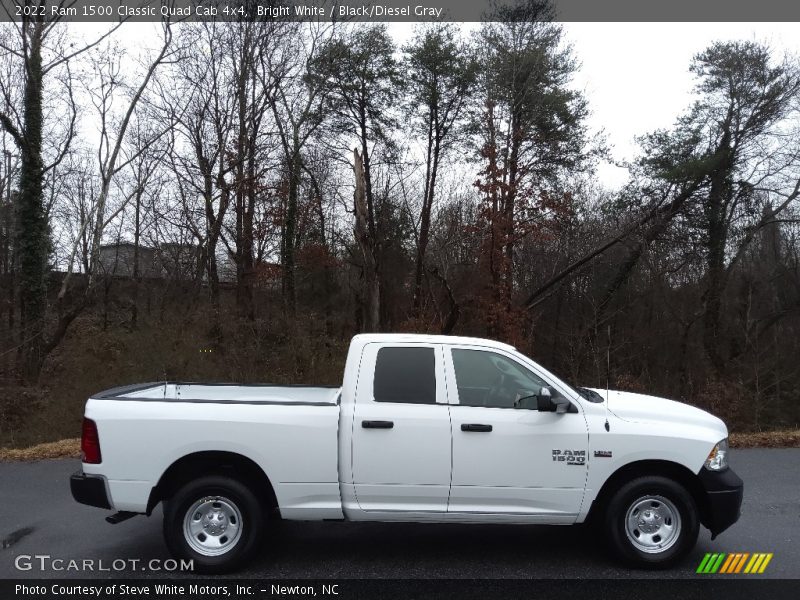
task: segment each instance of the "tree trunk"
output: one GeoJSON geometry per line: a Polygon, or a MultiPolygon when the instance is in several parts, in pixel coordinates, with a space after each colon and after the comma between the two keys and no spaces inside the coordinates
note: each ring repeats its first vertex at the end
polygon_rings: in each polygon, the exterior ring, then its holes
{"type": "Polygon", "coordinates": [[[251,122],[248,115],[248,91],[247,84],[251,67],[250,58],[247,49],[252,40],[246,32],[240,53],[240,62],[236,85],[237,117],[236,169],[236,240],[237,284],[236,291],[237,309],[240,315],[249,319],[254,318],[250,282],[252,267],[252,217],[249,213],[250,195],[250,188],[254,183],[248,179],[251,170],[248,135],[253,136],[254,132],[249,129],[251,122]]]}
{"type": "Polygon", "coordinates": [[[355,191],[354,195],[355,225],[354,229],[355,237],[363,256],[364,266],[365,306],[364,329],[368,332],[378,332],[380,327],[380,305],[379,280],[376,265],[374,240],[370,235],[367,221],[368,217],[364,164],[356,148],[354,154],[355,191]]]}
{"type": "Polygon", "coordinates": [[[432,178],[434,150],[433,117],[429,114],[429,120],[426,159],[426,169],[423,193],[423,200],[421,212],[420,227],[417,249],[415,272],[415,279],[412,306],[412,315],[417,319],[420,314],[425,255],[428,242],[433,183],[432,178]]]}
{"type": "Polygon", "coordinates": [[[508,184],[503,205],[503,272],[501,296],[503,309],[509,317],[512,308],[514,249],[515,239],[515,208],[517,192],[519,165],[519,154],[522,137],[522,132],[518,130],[519,126],[517,117],[512,117],[510,137],[510,150],[507,168],[509,173],[508,184]]]}
{"type": "Polygon", "coordinates": [[[452,332],[456,325],[460,316],[460,308],[455,298],[451,288],[445,277],[440,274],[436,268],[430,270],[431,275],[440,282],[447,295],[448,303],[448,313],[441,326],[441,335],[448,335],[452,332]]]}
{"type": "Polygon", "coordinates": [[[251,139],[248,145],[248,155],[246,175],[246,200],[244,218],[244,235],[243,239],[244,245],[244,270],[245,314],[249,320],[255,320],[255,310],[253,292],[255,274],[254,255],[254,220],[256,189],[255,140],[255,131],[251,129],[251,139]]]}
{"type": "Polygon", "coordinates": [[[295,239],[297,227],[297,209],[301,170],[302,166],[297,131],[293,132],[292,148],[288,166],[289,175],[287,205],[284,233],[283,280],[284,300],[288,318],[294,317],[296,309],[295,268],[295,239]]]}
{"type": "Polygon", "coordinates": [[[719,146],[720,157],[717,165],[711,176],[711,185],[705,208],[707,227],[706,235],[707,257],[706,290],[703,298],[704,310],[704,321],[703,338],[704,348],[711,364],[717,374],[722,374],[725,367],[719,341],[720,315],[722,304],[722,294],[726,283],[725,266],[725,252],[727,243],[726,206],[731,193],[730,176],[733,166],[733,157],[729,145],[730,134],[726,131],[719,146]]]}
{"type": "Polygon", "coordinates": [[[140,187],[136,192],[135,197],[134,245],[133,270],[133,281],[134,287],[133,294],[131,320],[131,324],[134,329],[138,326],[138,309],[140,285],[142,276],[140,265],[141,210],[141,204],[143,191],[140,187]]]}
{"type": "Polygon", "coordinates": [[[4,232],[3,237],[4,241],[3,266],[6,291],[7,322],[9,341],[13,343],[13,337],[16,305],[15,298],[15,277],[17,269],[15,255],[15,244],[13,240],[14,234],[16,215],[11,189],[11,156],[8,152],[5,157],[6,174],[5,181],[5,199],[3,220],[4,232]]]}
{"type": "Polygon", "coordinates": [[[19,293],[22,348],[20,355],[20,371],[24,380],[33,384],[38,378],[43,360],[43,339],[47,292],[46,278],[49,240],[48,226],[43,203],[42,176],[42,129],[43,125],[42,102],[42,82],[43,78],[41,48],[44,23],[35,21],[21,25],[28,30],[29,54],[26,65],[27,71],[24,94],[24,141],[21,150],[20,194],[18,200],[18,214],[15,238],[19,269],[18,285],[19,293]]]}
{"type": "MultiPolygon", "coordinates": [[[[381,315],[379,310],[381,303],[381,243],[379,227],[377,222],[373,188],[371,161],[368,146],[367,120],[366,107],[363,102],[360,107],[360,130],[361,156],[358,162],[361,166],[365,205],[366,230],[370,240],[372,268],[375,274],[374,281],[369,284],[375,287],[375,293],[377,298],[374,303],[378,311],[377,319],[373,331],[379,330],[381,326],[381,315]]],[[[371,316],[366,319],[367,324],[371,321],[371,316]]]]}

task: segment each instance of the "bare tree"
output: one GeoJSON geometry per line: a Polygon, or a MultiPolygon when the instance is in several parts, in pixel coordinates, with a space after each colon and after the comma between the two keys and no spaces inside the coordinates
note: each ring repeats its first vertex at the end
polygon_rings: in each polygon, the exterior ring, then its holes
{"type": "Polygon", "coordinates": [[[283,272],[283,293],[288,315],[294,316],[296,308],[295,263],[298,209],[298,198],[305,169],[304,149],[323,123],[327,89],[319,78],[313,77],[312,66],[321,45],[327,41],[335,30],[331,25],[314,24],[299,29],[292,36],[286,38],[280,53],[275,52],[265,58],[265,83],[268,89],[268,98],[283,153],[284,167],[288,184],[281,257],[283,272]]]}
{"type": "Polygon", "coordinates": [[[218,246],[231,203],[233,182],[231,175],[234,163],[230,158],[229,147],[234,134],[234,121],[236,93],[226,59],[227,45],[225,34],[226,25],[214,22],[186,25],[182,30],[180,69],[167,74],[159,86],[160,103],[165,112],[161,118],[166,123],[174,121],[173,140],[169,157],[170,167],[176,176],[178,192],[183,199],[186,221],[201,249],[195,276],[196,289],[207,278],[216,320],[220,319],[219,292],[218,246]],[[194,209],[194,198],[199,196],[201,203],[199,210],[194,209]],[[187,108],[181,112],[174,111],[173,107],[183,105],[187,108]],[[203,48],[203,53],[198,55],[197,48],[203,48]]]}
{"type": "MultiPolygon", "coordinates": [[[[38,342],[33,353],[26,361],[25,379],[35,379],[49,353],[58,346],[73,321],[86,305],[98,274],[99,248],[105,228],[122,209],[118,208],[109,216],[106,210],[111,186],[115,176],[127,164],[118,162],[123,141],[137,105],[156,69],[166,57],[171,41],[171,25],[166,21],[162,48],[147,68],[140,84],[134,91],[119,123],[115,126],[108,121],[112,97],[119,86],[117,67],[111,57],[98,72],[101,82],[94,96],[101,120],[100,142],[98,154],[98,176],[97,197],[93,199],[89,211],[90,217],[85,219],[71,250],[67,272],[63,279],[56,305],[57,321],[52,331],[45,341],[39,339],[44,331],[44,323],[40,324],[38,342]],[[76,253],[90,225],[92,229],[89,239],[88,281],[83,293],[68,307],[67,298],[76,253]]],[[[31,178],[28,184],[35,193],[30,196],[42,197],[41,177],[43,170],[38,167],[37,161],[30,158],[35,163],[29,173],[31,178]]],[[[67,153],[66,149],[48,168],[52,168],[63,160],[67,153]]],[[[33,106],[36,102],[30,101],[36,118],[41,119],[41,111],[33,106]]],[[[24,168],[21,177],[21,189],[25,181],[24,168]]],[[[35,91],[41,99],[41,86],[35,91]]],[[[41,156],[40,143],[37,155],[41,156]]],[[[49,239],[45,230],[44,240],[49,239]]],[[[46,295],[46,287],[40,291],[46,295]]],[[[29,230],[25,225],[26,238],[29,230]]],[[[44,208],[39,200],[39,209],[44,208]]],[[[32,121],[26,118],[26,124],[32,121]]]]}
{"type": "MultiPolygon", "coordinates": [[[[398,64],[394,57],[394,44],[384,25],[375,25],[351,30],[346,34],[338,36],[324,45],[315,61],[314,70],[316,76],[322,79],[329,92],[326,110],[331,113],[331,131],[344,137],[346,148],[354,136],[358,141],[360,158],[363,168],[364,198],[366,208],[365,219],[373,256],[368,260],[374,264],[374,269],[364,266],[367,273],[374,271],[378,284],[367,278],[365,285],[367,289],[365,296],[369,302],[381,302],[380,282],[382,278],[381,249],[381,234],[377,212],[377,195],[374,188],[376,176],[374,165],[379,147],[389,152],[393,149],[391,134],[396,122],[392,109],[399,83],[398,64]],[[378,289],[377,295],[371,292],[376,285],[378,289]]],[[[365,313],[378,316],[377,328],[383,313],[380,307],[368,305],[365,313]]]]}
{"type": "Polygon", "coordinates": [[[368,207],[366,199],[366,189],[364,165],[358,149],[354,149],[353,154],[355,185],[354,199],[355,215],[354,234],[363,258],[367,314],[365,320],[365,330],[372,332],[379,330],[380,322],[379,281],[375,259],[375,238],[370,235],[368,223],[368,207]]]}
{"type": "Polygon", "coordinates": [[[13,138],[21,156],[19,194],[17,205],[18,231],[14,246],[18,262],[18,274],[15,280],[19,290],[22,338],[20,370],[24,380],[35,381],[48,350],[56,338],[44,339],[47,301],[48,225],[44,196],[44,179],[64,158],[74,137],[76,114],[70,75],[70,61],[106,38],[115,28],[88,45],[75,49],[66,43],[58,28],[60,17],[47,10],[48,0],[26,0],[25,5],[36,9],[33,16],[24,14],[19,22],[10,17],[7,5],[2,6],[12,22],[6,27],[12,28],[15,35],[4,36],[0,42],[0,49],[22,66],[18,69],[25,75],[21,97],[5,84],[0,87],[6,105],[0,111],[0,124],[13,138]],[[43,134],[45,127],[43,108],[46,78],[60,71],[67,71],[62,80],[72,109],[64,136],[46,163],[43,151],[46,143],[43,134]]]}

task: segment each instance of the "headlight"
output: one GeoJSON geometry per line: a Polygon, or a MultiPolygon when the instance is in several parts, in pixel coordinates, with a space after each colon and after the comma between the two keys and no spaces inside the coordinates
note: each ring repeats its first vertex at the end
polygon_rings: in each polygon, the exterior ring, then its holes
{"type": "Polygon", "coordinates": [[[728,468],[728,441],[727,437],[714,446],[705,463],[705,468],[714,471],[722,471],[728,468]]]}

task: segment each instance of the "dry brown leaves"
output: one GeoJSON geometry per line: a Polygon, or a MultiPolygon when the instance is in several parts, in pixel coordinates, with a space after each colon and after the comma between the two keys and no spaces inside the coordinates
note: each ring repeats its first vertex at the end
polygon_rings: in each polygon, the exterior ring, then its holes
{"type": "Polygon", "coordinates": [[[752,448],[756,447],[773,448],[796,448],[800,447],[800,430],[796,429],[794,430],[788,430],[757,432],[739,433],[734,433],[730,434],[729,441],[731,446],[737,448],[752,448]]]}
{"type": "Polygon", "coordinates": [[[80,450],[80,438],[71,438],[58,441],[40,444],[31,447],[18,449],[14,448],[0,448],[0,461],[4,462],[13,461],[31,461],[60,458],[79,458],[81,453],[80,450]]]}

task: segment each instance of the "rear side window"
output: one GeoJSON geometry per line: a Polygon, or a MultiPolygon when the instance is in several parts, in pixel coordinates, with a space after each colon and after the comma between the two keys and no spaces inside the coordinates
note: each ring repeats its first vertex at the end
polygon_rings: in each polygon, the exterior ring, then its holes
{"type": "Polygon", "coordinates": [[[424,404],[436,404],[435,356],[434,348],[397,347],[384,347],[377,352],[374,382],[374,399],[378,402],[386,402],[424,404]]]}

